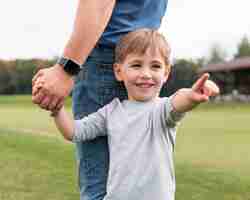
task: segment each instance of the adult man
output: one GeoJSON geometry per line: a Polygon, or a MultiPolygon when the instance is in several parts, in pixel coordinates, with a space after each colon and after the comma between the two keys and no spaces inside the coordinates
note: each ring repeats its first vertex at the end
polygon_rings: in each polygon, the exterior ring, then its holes
{"type": "MultiPolygon", "coordinates": [[[[42,108],[48,110],[58,110],[63,104],[64,98],[68,96],[73,86],[73,112],[76,119],[92,113],[115,97],[126,98],[126,92],[122,85],[116,82],[114,76],[112,68],[114,53],[114,48],[120,37],[128,32],[141,28],[145,28],[158,29],[167,7],[167,0],[83,0],[79,0],[78,7],[76,14],[73,32],[65,48],[62,56],[54,66],[39,71],[33,79],[33,86],[39,76],[44,82],[42,87],[37,90],[33,90],[32,101],[37,104],[42,108]],[[83,69],[80,72],[79,65],[84,62],[83,69]],[[73,78],[76,74],[75,83],[73,78]]],[[[77,150],[80,192],[81,200],[102,200],[106,192],[106,183],[108,171],[108,150],[106,137],[102,137],[95,140],[76,144],[77,150]]]]}

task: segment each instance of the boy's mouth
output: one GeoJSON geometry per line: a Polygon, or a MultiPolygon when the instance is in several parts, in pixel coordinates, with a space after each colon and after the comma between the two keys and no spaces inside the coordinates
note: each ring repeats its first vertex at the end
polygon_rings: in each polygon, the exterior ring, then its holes
{"type": "Polygon", "coordinates": [[[136,86],[142,88],[150,88],[154,86],[154,84],[152,83],[137,83],[136,86]]]}

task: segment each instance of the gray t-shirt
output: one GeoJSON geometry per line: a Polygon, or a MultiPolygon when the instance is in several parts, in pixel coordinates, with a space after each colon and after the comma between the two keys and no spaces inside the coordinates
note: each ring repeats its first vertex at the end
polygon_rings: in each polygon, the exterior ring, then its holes
{"type": "Polygon", "coordinates": [[[182,118],[183,114],[177,113],[172,109],[171,98],[158,98],[152,101],[144,102],[132,101],[126,100],[121,102],[116,97],[113,101],[96,112],[80,120],[75,120],[75,131],[73,141],[78,141],[89,140],[99,136],[107,135],[108,139],[110,158],[110,162],[107,186],[107,193],[103,200],[174,200],[175,188],[175,178],[173,156],[175,142],[177,122],[182,118]]]}

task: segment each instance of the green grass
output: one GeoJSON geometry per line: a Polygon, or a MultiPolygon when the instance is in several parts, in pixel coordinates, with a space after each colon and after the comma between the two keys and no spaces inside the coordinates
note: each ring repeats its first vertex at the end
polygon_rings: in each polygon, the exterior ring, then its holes
{"type": "MultiPolygon", "coordinates": [[[[47,134],[55,136],[55,135],[59,136],[59,135],[51,119],[49,112],[43,110],[39,108],[31,102],[31,95],[25,95],[23,96],[0,96],[0,109],[1,113],[0,128],[4,128],[6,130],[20,132],[39,134],[47,134]]],[[[66,105],[70,113],[71,99],[67,99],[66,105]]]]}
{"type": "MultiPolygon", "coordinates": [[[[250,200],[250,154],[249,150],[250,132],[250,104],[219,104],[215,105],[207,104],[200,107],[191,113],[189,113],[179,128],[178,133],[176,147],[176,173],[177,185],[176,200],[250,200]]],[[[53,122],[48,113],[39,109],[30,103],[31,96],[0,96],[0,109],[1,113],[0,126],[0,200],[60,200],[78,199],[76,171],[74,156],[74,145],[65,142],[55,128],[53,122]]]]}
{"type": "MultiPolygon", "coordinates": [[[[29,95],[0,95],[0,106],[11,106],[15,105],[15,107],[18,106],[24,107],[26,106],[31,107],[29,106],[33,107],[33,104],[31,102],[31,96],[29,95]]],[[[66,105],[69,106],[71,104],[71,100],[69,97],[66,101],[66,105]]]]}
{"type": "Polygon", "coordinates": [[[78,195],[75,175],[74,154],[72,146],[57,138],[44,137],[22,133],[22,134],[14,132],[7,132],[3,129],[0,129],[0,144],[1,148],[0,155],[1,159],[0,166],[1,171],[0,176],[0,200],[45,200],[43,199],[51,200],[59,200],[77,199],[78,195]]]}
{"type": "Polygon", "coordinates": [[[249,174],[250,164],[250,154],[249,150],[250,132],[249,115],[250,117],[250,104],[239,104],[209,105],[203,106],[189,114],[180,127],[177,138],[176,155],[177,192],[177,200],[182,200],[186,199],[193,200],[207,199],[240,200],[250,200],[250,178],[249,174]]]}

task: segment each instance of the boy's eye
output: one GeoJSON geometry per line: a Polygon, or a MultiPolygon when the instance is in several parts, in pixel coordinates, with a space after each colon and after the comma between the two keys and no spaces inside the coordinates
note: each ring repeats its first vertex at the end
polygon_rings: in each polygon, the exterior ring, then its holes
{"type": "Polygon", "coordinates": [[[163,67],[161,65],[157,64],[153,64],[152,67],[154,69],[161,69],[163,67]]]}
{"type": "Polygon", "coordinates": [[[142,66],[139,64],[132,64],[131,67],[134,68],[140,68],[142,66]]]}

